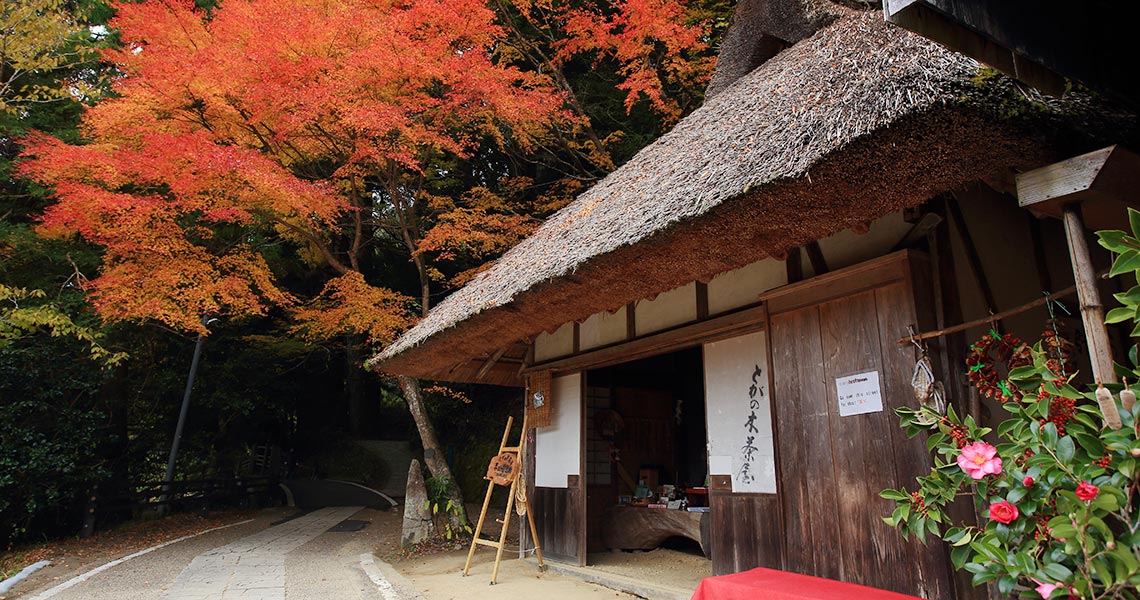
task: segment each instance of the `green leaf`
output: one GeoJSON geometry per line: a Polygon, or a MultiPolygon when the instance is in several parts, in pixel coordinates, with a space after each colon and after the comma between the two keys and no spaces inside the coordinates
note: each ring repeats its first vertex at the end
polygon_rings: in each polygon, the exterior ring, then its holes
{"type": "Polygon", "coordinates": [[[1119,230],[1107,230],[1097,232],[1098,242],[1101,246],[1115,253],[1120,253],[1126,251],[1129,247],[1123,240],[1127,236],[1126,232],[1119,230]]]}
{"type": "Polygon", "coordinates": [[[1128,206],[1128,215],[1130,228],[1132,232],[1132,236],[1135,238],[1140,238],[1140,212],[1128,206]]]}
{"type": "Polygon", "coordinates": [[[1114,277],[1140,269],[1140,253],[1135,250],[1127,250],[1119,255],[1114,262],[1109,274],[1110,277],[1114,277]]]}
{"type": "Polygon", "coordinates": [[[951,559],[953,564],[956,569],[962,569],[966,560],[969,556],[971,551],[970,547],[966,545],[961,545],[952,549],[951,554],[951,559]]]}
{"type": "Polygon", "coordinates": [[[1105,317],[1105,324],[1112,324],[1130,320],[1136,317],[1136,312],[1135,308],[1128,306],[1124,307],[1120,307],[1110,310],[1105,317]]]}
{"type": "Polygon", "coordinates": [[[1069,436],[1063,436],[1057,442],[1056,451],[1058,459],[1063,463],[1067,463],[1072,460],[1075,453],[1075,445],[1073,439],[1069,436]]]}
{"type": "Polygon", "coordinates": [[[908,499],[909,495],[903,490],[887,489],[880,492],[880,497],[890,500],[903,501],[908,499]]]}
{"type": "Polygon", "coordinates": [[[1011,503],[1015,504],[1027,495],[1029,490],[1022,485],[1018,484],[1013,487],[1006,495],[1006,500],[1011,503]]]}
{"type": "Polygon", "coordinates": [[[1119,509],[1120,505],[1119,501],[1115,495],[1107,493],[1100,493],[1091,503],[1093,507],[1102,510],[1110,511],[1115,511],[1119,509]]]}
{"type": "Polygon", "coordinates": [[[1073,575],[1072,571],[1063,565],[1056,563],[1049,563],[1042,566],[1041,571],[1043,573],[1050,579],[1054,581],[1066,581],[1073,575]]]}

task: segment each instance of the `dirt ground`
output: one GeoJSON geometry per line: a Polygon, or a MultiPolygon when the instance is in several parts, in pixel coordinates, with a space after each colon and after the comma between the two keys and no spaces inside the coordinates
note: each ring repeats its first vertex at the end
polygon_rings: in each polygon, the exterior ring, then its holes
{"type": "MultiPolygon", "coordinates": [[[[462,571],[467,555],[467,548],[424,555],[405,555],[392,548],[386,556],[379,548],[377,555],[387,561],[420,592],[425,600],[501,600],[505,598],[549,597],[563,599],[592,599],[613,598],[632,599],[638,597],[551,571],[540,573],[532,558],[525,561],[518,559],[518,519],[512,519],[497,583],[490,585],[495,553],[493,548],[479,547],[476,551],[469,576],[463,577],[462,571]]],[[[711,562],[702,556],[669,549],[658,549],[650,552],[593,554],[589,556],[590,569],[688,590],[695,590],[701,579],[711,575],[711,562]]],[[[488,515],[483,537],[497,537],[500,525],[494,521],[502,515],[501,511],[488,515]]],[[[399,540],[398,522],[392,522],[395,527],[386,539],[399,540]]],[[[477,519],[479,507],[468,508],[472,519],[477,519]]]]}
{"type": "Polygon", "coordinates": [[[589,554],[588,559],[589,567],[597,570],[633,578],[645,580],[672,587],[695,590],[701,579],[712,576],[712,561],[702,556],[665,548],[659,548],[651,551],[634,553],[626,552],[589,554]]]}

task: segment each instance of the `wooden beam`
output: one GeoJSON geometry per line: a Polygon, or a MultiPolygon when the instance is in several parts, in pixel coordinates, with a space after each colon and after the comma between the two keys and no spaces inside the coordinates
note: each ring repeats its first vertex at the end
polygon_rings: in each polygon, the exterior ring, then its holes
{"type": "Polygon", "coordinates": [[[805,244],[805,249],[812,267],[813,273],[816,276],[828,273],[829,269],[819,244],[818,241],[814,240],[805,244]]]}
{"type": "Polygon", "coordinates": [[[976,284],[983,297],[986,310],[992,312],[997,310],[996,302],[987,278],[985,274],[977,248],[968,229],[965,219],[957,199],[953,195],[945,199],[948,213],[963,244],[969,266],[976,284]]]}
{"type": "Polygon", "coordinates": [[[636,330],[636,302],[631,302],[626,305],[626,339],[631,340],[637,337],[636,330]]]}
{"type": "Polygon", "coordinates": [[[527,368],[534,362],[535,350],[535,346],[533,340],[527,344],[527,349],[521,361],[521,365],[517,375],[521,378],[527,368]]]}
{"type": "Polygon", "coordinates": [[[740,310],[696,323],[676,327],[628,341],[613,344],[572,356],[557,359],[533,365],[523,369],[523,374],[543,370],[550,370],[556,373],[613,365],[666,352],[694,346],[764,328],[766,323],[764,306],[760,305],[740,310]]]}
{"type": "Polygon", "coordinates": [[[510,347],[509,345],[501,348],[493,353],[477,372],[475,376],[475,380],[482,380],[484,377],[491,369],[503,356],[508,350],[510,347]]]}
{"type": "Polygon", "coordinates": [[[696,303],[697,320],[703,320],[708,318],[709,312],[709,304],[708,287],[706,283],[699,281],[695,281],[696,303]]]}
{"type": "Polygon", "coordinates": [[[803,280],[803,273],[802,264],[800,256],[801,253],[800,248],[796,247],[788,250],[785,260],[787,276],[787,282],[790,284],[799,282],[803,280]]]}
{"type": "MultiPolygon", "coordinates": [[[[1105,148],[1068,159],[1018,175],[1016,179],[1017,183],[1019,205],[1024,208],[1036,207],[1036,210],[1049,210],[1051,207],[1037,206],[1042,203],[1057,200],[1071,199],[1070,197],[1087,191],[1091,188],[1116,147],[1110,146],[1105,148]]],[[[1056,212],[1051,210],[1054,217],[1056,212]]]]}
{"type": "Polygon", "coordinates": [[[894,247],[892,251],[895,251],[907,248],[919,240],[924,238],[936,228],[944,219],[939,215],[934,213],[926,213],[915,223],[907,233],[894,247]]]}
{"type": "Polygon", "coordinates": [[[1091,260],[1083,222],[1076,206],[1069,205],[1064,208],[1063,214],[1064,226],[1072,264],[1088,348],[1090,355],[1094,380],[1099,384],[1117,383],[1106,324],[1104,318],[1104,312],[1096,282],[1096,276],[1091,260]]]}
{"type": "Polygon", "coordinates": [[[1119,228],[1118,224],[1126,219],[1126,206],[1140,209],[1140,196],[1135,195],[1135,178],[1140,169],[1140,157],[1119,145],[1105,148],[1030,171],[1016,176],[1018,203],[1037,215],[1061,218],[1064,206],[1080,204],[1082,221],[1092,229],[1119,228]]]}
{"type": "MultiPolygon", "coordinates": [[[[1051,299],[1063,298],[1077,292],[1077,285],[1066,288],[1010,309],[989,316],[930,332],[920,333],[914,337],[914,341],[919,341],[943,336],[1005,319],[1025,312],[1032,309],[1046,304],[1051,299]]],[[[911,341],[910,336],[897,339],[898,344],[905,344],[911,341]]]]}

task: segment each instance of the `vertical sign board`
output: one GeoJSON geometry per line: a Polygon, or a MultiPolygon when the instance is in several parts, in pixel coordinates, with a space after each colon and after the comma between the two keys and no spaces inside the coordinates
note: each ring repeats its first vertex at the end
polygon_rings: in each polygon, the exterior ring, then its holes
{"type": "Polygon", "coordinates": [[[581,427],[581,390],[582,376],[580,372],[570,375],[552,378],[550,389],[553,414],[550,426],[537,428],[535,442],[535,487],[568,488],[567,475],[580,475],[581,427]]]}
{"type": "Polygon", "coordinates": [[[883,406],[878,371],[869,371],[842,376],[836,379],[836,385],[839,415],[842,417],[879,412],[883,412],[883,406]]]}
{"type": "Polygon", "coordinates": [[[711,475],[732,474],[733,493],[776,493],[776,470],[768,379],[767,347],[766,332],[762,331],[704,345],[704,370],[708,435],[709,471],[711,475]]]}

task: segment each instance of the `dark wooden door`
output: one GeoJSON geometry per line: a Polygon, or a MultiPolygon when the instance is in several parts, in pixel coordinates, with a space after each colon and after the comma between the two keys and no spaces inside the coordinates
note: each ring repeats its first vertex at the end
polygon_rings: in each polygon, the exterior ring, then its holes
{"type": "MultiPolygon", "coordinates": [[[[890,275],[877,282],[861,270],[848,276],[858,280],[845,282],[842,276],[822,283],[821,302],[805,306],[800,302],[772,303],[777,310],[770,318],[773,358],[773,396],[776,406],[780,472],[780,494],[785,521],[786,569],[934,599],[954,598],[945,547],[933,542],[927,546],[907,541],[880,520],[893,510],[893,503],[879,498],[880,490],[912,484],[915,476],[929,469],[930,459],[921,440],[908,440],[897,424],[894,408],[912,403],[909,382],[914,359],[909,349],[896,343],[909,324],[918,322],[909,260],[900,260],[881,272],[890,275]],[[836,377],[877,370],[884,407],[879,413],[839,416],[836,377]],[[846,290],[836,297],[834,290],[846,290]]],[[[805,285],[799,299],[810,298],[814,288],[805,285]]]]}

